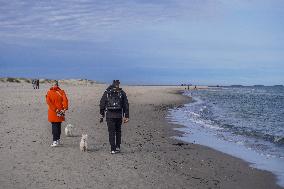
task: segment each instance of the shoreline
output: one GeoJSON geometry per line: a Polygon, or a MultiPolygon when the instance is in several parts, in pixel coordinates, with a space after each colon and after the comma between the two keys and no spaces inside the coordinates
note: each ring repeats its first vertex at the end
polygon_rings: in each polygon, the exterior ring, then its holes
{"type": "Polygon", "coordinates": [[[275,184],[275,178],[271,173],[251,168],[244,161],[204,146],[182,142],[174,137],[182,133],[173,129],[182,126],[168,123],[166,117],[168,113],[168,108],[180,106],[190,99],[177,93],[182,87],[161,87],[122,86],[127,93],[130,104],[130,123],[122,125],[122,153],[111,156],[108,138],[106,123],[100,124],[98,102],[107,85],[74,85],[63,84],[62,87],[66,92],[70,102],[70,107],[66,115],[66,122],[63,123],[63,127],[69,123],[75,126],[75,137],[66,137],[62,134],[63,147],[51,148],[51,132],[50,125],[47,121],[47,109],[44,98],[49,85],[40,85],[40,90],[33,90],[30,84],[0,84],[0,96],[2,100],[0,108],[0,120],[2,127],[0,127],[0,167],[0,188],[131,188],[243,188],[275,189],[280,187],[275,184]],[[89,149],[87,153],[80,152],[79,148],[80,136],[84,133],[88,134],[89,149]]]}
{"type": "MultiPolygon", "coordinates": [[[[279,187],[284,188],[282,185],[283,181],[279,179],[278,181],[277,177],[280,176],[273,172],[274,171],[270,168],[272,170],[267,169],[267,167],[263,166],[261,161],[265,161],[265,158],[257,160],[257,161],[252,158],[244,158],[247,156],[243,155],[243,157],[239,153],[239,157],[237,153],[233,153],[232,150],[230,152],[226,152],[226,150],[222,149],[222,145],[219,149],[217,143],[216,145],[212,144],[211,146],[206,143],[202,144],[199,143],[201,139],[199,139],[195,140],[187,138],[192,136],[191,134],[187,133],[190,128],[186,126],[181,123],[169,123],[175,125],[179,125],[173,129],[180,133],[174,138],[177,139],[177,140],[191,144],[198,145],[214,150],[237,159],[244,162],[245,163],[251,168],[261,171],[267,172],[271,174],[275,178],[275,182],[279,187]]],[[[192,97],[183,94],[184,92],[185,91],[180,91],[179,95],[188,97],[192,100],[192,98],[192,97]]],[[[253,153],[255,156],[254,152],[250,152],[246,150],[248,154],[252,155],[253,153]]],[[[189,102],[185,102],[184,105],[192,103],[192,102],[193,101],[189,102]]],[[[168,121],[173,121],[172,118],[167,118],[170,120],[168,121]]],[[[235,147],[235,150],[240,150],[239,148],[235,147]]],[[[197,133],[197,138],[199,135],[203,133],[199,133],[198,135],[197,133]]],[[[219,139],[215,139],[214,137],[215,142],[219,139]]],[[[233,144],[226,144],[231,146],[233,144]]],[[[194,138],[196,139],[196,135],[194,138]]],[[[224,141],[224,143],[228,143],[226,142],[224,141]]],[[[245,153],[240,153],[243,154],[245,153]]]]}

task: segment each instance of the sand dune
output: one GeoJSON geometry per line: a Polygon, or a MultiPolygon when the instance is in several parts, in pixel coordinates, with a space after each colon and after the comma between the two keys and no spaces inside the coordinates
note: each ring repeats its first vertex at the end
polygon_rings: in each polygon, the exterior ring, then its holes
{"type": "MultiPolygon", "coordinates": [[[[78,85],[91,85],[97,83],[96,81],[85,79],[60,79],[62,80],[58,80],[61,84],[78,85]]],[[[0,82],[5,83],[32,83],[32,80],[34,79],[26,78],[18,78],[6,77],[4,78],[0,78],[0,82]]],[[[46,79],[40,78],[39,80],[40,84],[47,84],[51,83],[52,80],[50,79],[46,79]]]]}

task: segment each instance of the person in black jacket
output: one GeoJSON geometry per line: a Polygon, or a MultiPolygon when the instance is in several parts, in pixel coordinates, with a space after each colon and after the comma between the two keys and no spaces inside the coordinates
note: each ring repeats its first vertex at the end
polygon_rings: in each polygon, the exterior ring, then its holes
{"type": "Polygon", "coordinates": [[[103,122],[103,120],[106,114],[106,119],[108,128],[109,136],[109,140],[111,147],[111,154],[116,154],[114,153],[120,152],[121,136],[121,128],[122,122],[127,123],[129,120],[129,105],[126,93],[119,87],[120,83],[119,80],[113,80],[113,84],[108,87],[104,93],[100,101],[100,113],[101,115],[100,122],[103,122]]]}

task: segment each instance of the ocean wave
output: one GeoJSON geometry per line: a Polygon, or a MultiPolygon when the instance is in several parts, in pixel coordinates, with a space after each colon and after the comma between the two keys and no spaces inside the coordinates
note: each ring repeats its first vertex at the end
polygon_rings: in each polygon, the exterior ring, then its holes
{"type": "Polygon", "coordinates": [[[246,127],[237,127],[236,125],[230,124],[221,124],[220,127],[225,128],[230,132],[235,135],[243,136],[255,139],[261,139],[265,141],[266,141],[279,145],[284,145],[284,137],[282,136],[278,136],[270,134],[265,133],[261,131],[253,130],[246,127]]]}
{"type": "Polygon", "coordinates": [[[283,145],[284,143],[284,137],[282,136],[274,136],[274,143],[280,144],[283,145]]]}
{"type": "Polygon", "coordinates": [[[196,117],[200,117],[200,114],[194,112],[190,112],[188,113],[196,117]]]}

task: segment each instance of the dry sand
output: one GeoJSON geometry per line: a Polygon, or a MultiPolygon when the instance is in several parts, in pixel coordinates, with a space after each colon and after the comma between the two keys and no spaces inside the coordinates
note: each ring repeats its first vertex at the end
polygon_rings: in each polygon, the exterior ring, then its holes
{"type": "Polygon", "coordinates": [[[179,134],[171,129],[178,126],[168,124],[165,118],[167,114],[167,108],[180,105],[191,100],[177,93],[178,87],[124,87],[130,102],[130,122],[123,126],[122,153],[113,155],[109,153],[108,137],[106,123],[99,124],[99,100],[106,86],[97,84],[89,85],[79,85],[65,84],[61,87],[66,91],[69,98],[70,106],[64,126],[69,123],[75,125],[75,137],[66,137],[62,134],[62,139],[64,143],[62,147],[51,148],[51,125],[47,121],[47,107],[45,103],[45,95],[50,85],[45,84],[41,85],[39,90],[33,90],[31,84],[23,83],[12,83],[0,82],[0,169],[0,189],[17,188],[21,189],[26,188],[50,188],[54,189],[65,188],[168,188],[249,188],[267,189],[280,188],[275,183],[275,178],[271,173],[251,168],[244,162],[238,159],[206,147],[194,144],[185,144],[170,137],[179,134]],[[89,151],[85,153],[79,150],[80,137],[81,133],[87,133],[89,137],[89,151]]]}

